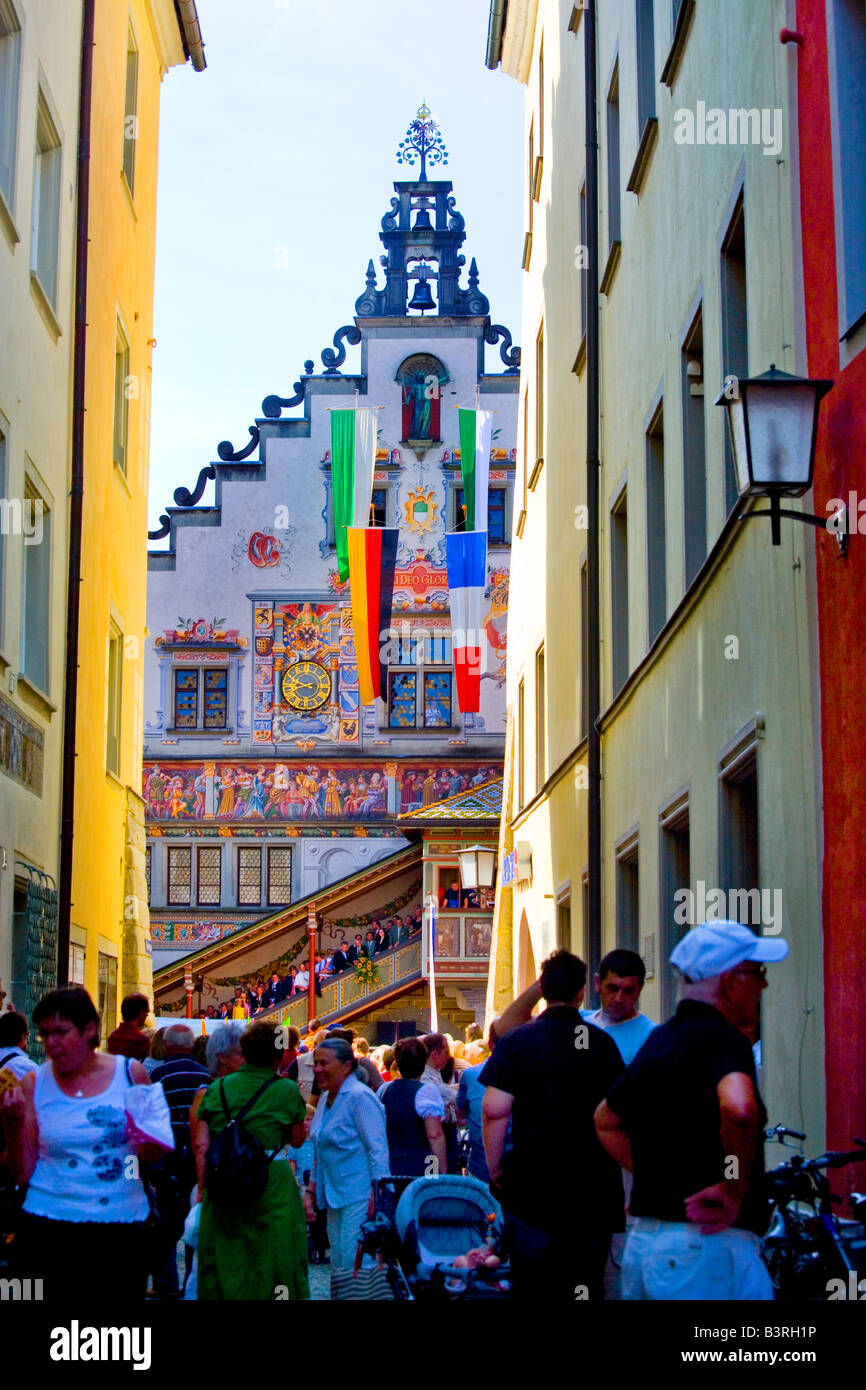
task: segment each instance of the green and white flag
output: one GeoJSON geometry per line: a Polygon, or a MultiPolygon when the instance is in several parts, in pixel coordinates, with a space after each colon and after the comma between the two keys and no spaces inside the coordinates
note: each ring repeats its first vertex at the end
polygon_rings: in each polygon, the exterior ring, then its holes
{"type": "Polygon", "coordinates": [[[339,579],[343,583],[349,576],[347,527],[366,527],[369,523],[377,433],[376,411],[369,408],[331,410],[331,451],[334,523],[339,579]]]}
{"type": "Polygon", "coordinates": [[[488,488],[493,412],[481,410],[459,409],[458,415],[461,456],[461,470],[466,511],[466,531],[486,531],[488,523],[488,488]]]}

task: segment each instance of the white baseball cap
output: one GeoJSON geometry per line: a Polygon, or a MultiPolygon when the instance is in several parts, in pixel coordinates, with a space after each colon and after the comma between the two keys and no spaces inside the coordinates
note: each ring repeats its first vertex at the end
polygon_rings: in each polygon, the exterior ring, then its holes
{"type": "Polygon", "coordinates": [[[736,922],[720,920],[700,924],[689,930],[671,954],[670,961],[681,973],[693,981],[715,977],[733,969],[744,961],[772,962],[779,961],[787,955],[789,947],[786,941],[756,935],[749,927],[736,922]]]}

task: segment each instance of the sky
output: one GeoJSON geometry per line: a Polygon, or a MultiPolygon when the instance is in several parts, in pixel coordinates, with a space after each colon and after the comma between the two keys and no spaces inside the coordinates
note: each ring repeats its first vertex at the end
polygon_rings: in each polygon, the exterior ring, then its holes
{"type": "MultiPolygon", "coordinates": [[[[208,68],[203,74],[176,67],[164,79],[161,99],[149,511],[152,528],[178,486],[192,487],[200,469],[217,458],[217,443],[226,438],[242,449],[266,394],[290,395],[308,357],[323,371],[320,355],[340,326],[351,322],[371,257],[382,285],[380,227],[397,179],[417,178],[419,170],[397,165],[394,153],[423,100],[440,126],[450,159],[431,176],[453,180],[457,208],[466,218],[465,264],[475,255],[493,321],[505,324],[520,341],[524,87],[484,65],[490,0],[440,0],[435,6],[413,0],[197,0],[208,68]]],[[[496,348],[488,348],[489,370],[503,370],[496,348]]],[[[344,371],[354,370],[361,350],[349,348],[344,371]]]]}

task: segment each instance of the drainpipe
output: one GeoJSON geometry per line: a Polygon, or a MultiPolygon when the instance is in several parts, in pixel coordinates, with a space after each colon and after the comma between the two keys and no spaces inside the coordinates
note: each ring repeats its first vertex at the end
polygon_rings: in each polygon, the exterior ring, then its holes
{"type": "Polygon", "coordinates": [[[200,72],[206,68],[206,63],[204,55],[204,47],[199,20],[197,13],[195,0],[175,0],[177,14],[181,27],[185,46],[187,50],[194,70],[200,72]]]}
{"type": "Polygon", "coordinates": [[[588,314],[586,354],[587,388],[587,428],[586,487],[588,518],[587,557],[588,604],[587,700],[588,768],[588,870],[589,924],[588,939],[600,949],[602,913],[602,878],[601,748],[598,722],[600,711],[600,623],[599,618],[600,558],[599,470],[600,355],[598,155],[596,0],[586,0],[584,17],[587,234],[588,238],[587,295],[588,314]]]}
{"type": "Polygon", "coordinates": [[[485,64],[490,69],[494,69],[499,65],[501,58],[502,39],[507,11],[507,0],[491,0],[485,64]]]}
{"type": "Polygon", "coordinates": [[[72,887],[80,600],[84,471],[84,451],[90,154],[95,8],[96,0],[84,0],[81,62],[77,167],[77,215],[76,219],[73,396],[67,592],[67,633],[64,705],[58,921],[58,986],[65,986],[68,981],[72,887]]]}

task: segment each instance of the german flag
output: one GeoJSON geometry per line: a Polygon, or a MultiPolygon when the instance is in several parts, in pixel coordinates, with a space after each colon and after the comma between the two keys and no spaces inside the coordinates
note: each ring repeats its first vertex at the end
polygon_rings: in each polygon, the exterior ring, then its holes
{"type": "Polygon", "coordinates": [[[389,640],[398,536],[397,528],[362,528],[346,527],[353,625],[361,704],[369,704],[378,697],[384,697],[381,652],[382,642],[389,640]]]}

